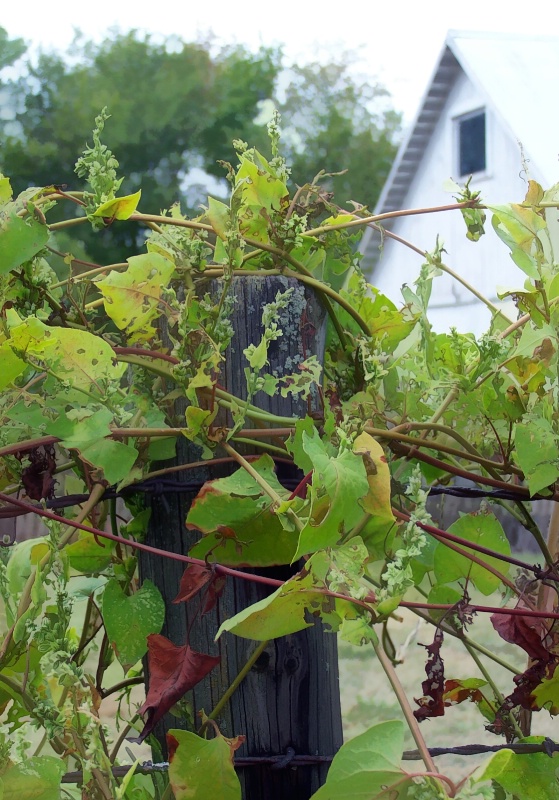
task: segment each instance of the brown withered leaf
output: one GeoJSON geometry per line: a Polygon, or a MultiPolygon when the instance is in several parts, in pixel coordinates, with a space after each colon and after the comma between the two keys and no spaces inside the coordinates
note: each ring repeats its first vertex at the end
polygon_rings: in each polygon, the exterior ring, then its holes
{"type": "Polygon", "coordinates": [[[142,715],[147,715],[147,720],[138,740],[143,741],[152,731],[157,722],[190,690],[206,676],[220,661],[220,656],[212,656],[194,651],[188,644],[177,646],[161,634],[151,634],[147,637],[148,649],[148,661],[150,680],[149,690],[145,702],[138,712],[142,715]]]}
{"type": "Polygon", "coordinates": [[[495,613],[490,617],[492,625],[499,635],[506,641],[519,646],[534,660],[542,660],[547,663],[553,656],[545,646],[542,641],[547,632],[542,618],[504,613],[495,613]]]}
{"type": "Polygon", "coordinates": [[[512,710],[519,707],[529,710],[538,710],[533,694],[534,690],[541,684],[543,680],[552,676],[556,665],[556,659],[546,660],[540,659],[530,666],[524,673],[514,676],[513,680],[516,686],[513,692],[505,698],[503,703],[497,710],[494,723],[486,727],[488,730],[499,735],[505,735],[508,741],[512,740],[516,734],[510,725],[508,718],[512,710]]]}
{"type": "Polygon", "coordinates": [[[437,628],[432,644],[424,646],[429,654],[425,668],[427,678],[422,683],[423,697],[414,700],[420,707],[414,710],[414,715],[419,722],[431,717],[443,716],[445,707],[443,698],[445,689],[444,662],[440,654],[441,649],[444,639],[444,633],[437,628]]]}
{"type": "Polygon", "coordinates": [[[22,470],[22,482],[28,497],[33,500],[50,499],[54,493],[54,475],[56,467],[55,451],[53,445],[45,445],[36,448],[24,454],[15,454],[21,460],[25,454],[31,463],[22,470]]]}

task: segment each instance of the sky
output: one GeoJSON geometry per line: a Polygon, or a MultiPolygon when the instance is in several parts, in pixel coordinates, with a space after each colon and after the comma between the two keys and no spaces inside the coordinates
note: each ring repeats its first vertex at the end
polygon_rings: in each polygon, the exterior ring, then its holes
{"type": "Polygon", "coordinates": [[[559,17],[556,0],[539,0],[533,7],[524,0],[486,0],[482,3],[466,3],[452,0],[400,0],[391,3],[372,0],[344,4],[337,0],[325,0],[320,4],[303,0],[282,0],[276,3],[265,0],[214,0],[210,3],[168,0],[160,6],[135,0],[118,0],[112,4],[56,0],[49,4],[36,1],[2,3],[0,23],[11,37],[21,36],[34,47],[63,50],[71,43],[76,27],[88,38],[99,40],[113,27],[123,32],[135,28],[159,36],[177,35],[187,41],[213,34],[217,44],[243,44],[255,51],[261,46],[282,45],[287,61],[328,60],[347,51],[356,57],[355,72],[371,81],[377,80],[389,90],[394,108],[403,113],[405,124],[413,120],[449,29],[497,31],[536,34],[559,34],[559,17]]]}

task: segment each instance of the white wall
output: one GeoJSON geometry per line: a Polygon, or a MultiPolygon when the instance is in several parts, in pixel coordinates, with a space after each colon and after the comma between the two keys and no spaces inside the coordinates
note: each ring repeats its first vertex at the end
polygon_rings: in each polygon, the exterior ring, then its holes
{"type": "MultiPolygon", "coordinates": [[[[406,202],[406,208],[437,206],[453,202],[452,196],[442,190],[443,182],[450,177],[457,179],[455,117],[482,108],[486,108],[487,170],[484,175],[474,177],[472,187],[481,191],[483,200],[494,203],[521,202],[525,196],[526,183],[521,174],[522,169],[520,147],[486,107],[481,95],[463,72],[453,88],[409,192],[406,202]]],[[[433,251],[438,233],[445,244],[444,262],[492,300],[496,299],[496,286],[522,287],[525,277],[510,258],[508,248],[495,236],[488,213],[485,236],[477,243],[467,241],[465,225],[459,210],[399,219],[392,226],[392,231],[424,250],[433,251]]],[[[453,326],[464,332],[470,331],[479,334],[488,328],[490,313],[463,287],[447,275],[434,280],[431,298],[431,319],[436,330],[444,331],[453,326]]],[[[394,301],[399,302],[401,285],[407,283],[411,285],[418,275],[422,260],[419,255],[398,243],[387,239],[381,256],[370,281],[394,301]]],[[[506,311],[515,319],[517,310],[509,304],[506,311]]]]}

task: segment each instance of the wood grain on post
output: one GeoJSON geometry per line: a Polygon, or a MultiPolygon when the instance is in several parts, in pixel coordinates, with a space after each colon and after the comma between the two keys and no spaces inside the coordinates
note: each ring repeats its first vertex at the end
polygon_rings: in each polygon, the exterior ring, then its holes
{"type": "MultiPolygon", "coordinates": [[[[305,630],[270,642],[216,721],[223,736],[246,735],[246,743],[237,751],[236,756],[283,756],[290,752],[305,756],[333,756],[343,742],[342,736],[336,635],[326,631],[320,622],[305,630]]],[[[265,585],[229,578],[223,595],[214,611],[199,619],[196,602],[173,604],[184,567],[175,561],[141,557],[141,576],[152,580],[163,594],[167,612],[163,634],[177,644],[184,644],[187,635],[194,650],[222,657],[220,664],[187,696],[191,703],[197,728],[202,710],[209,714],[255,650],[257,643],[225,632],[216,643],[213,639],[221,623],[273,591],[265,585]]],[[[231,286],[236,298],[232,321],[235,332],[219,382],[235,396],[246,398],[244,347],[259,342],[262,334],[262,306],[274,300],[278,291],[293,290],[289,307],[282,312],[280,327],[285,334],[269,346],[269,371],[279,376],[295,371],[298,363],[314,354],[322,361],[324,346],[324,311],[315,295],[296,280],[278,276],[235,278],[231,286]]],[[[325,780],[328,763],[320,763],[276,768],[267,763],[238,767],[244,800],[307,800],[325,780]]],[[[150,545],[186,554],[199,536],[185,529],[185,519],[196,492],[162,496],[153,500],[151,525],[147,540],[150,545]]],[[[297,398],[259,394],[255,401],[263,409],[279,415],[303,417],[307,412],[307,402],[297,398]]],[[[176,473],[176,478],[192,484],[221,476],[216,468],[203,468],[176,473]]],[[[184,439],[178,446],[178,463],[199,460],[199,450],[184,439]]],[[[168,715],[155,731],[162,744],[168,728],[185,726],[181,720],[168,715]]],[[[259,571],[272,577],[287,579],[293,571],[287,566],[259,571]]],[[[217,297],[221,288],[215,280],[212,291],[217,297]]],[[[310,404],[320,410],[317,396],[310,404]]]]}

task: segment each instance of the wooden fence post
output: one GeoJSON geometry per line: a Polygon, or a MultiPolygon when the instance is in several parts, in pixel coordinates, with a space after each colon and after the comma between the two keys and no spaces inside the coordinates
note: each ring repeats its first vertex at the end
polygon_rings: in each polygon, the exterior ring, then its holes
{"type": "MultiPolygon", "coordinates": [[[[325,780],[329,761],[312,758],[333,756],[343,742],[342,736],[336,636],[317,624],[303,631],[270,642],[216,721],[224,736],[246,735],[246,743],[235,753],[239,757],[256,757],[255,763],[237,768],[243,791],[243,800],[307,800],[325,780]],[[286,756],[280,769],[258,757],[286,756]],[[309,757],[307,764],[288,763],[292,755],[309,757]]],[[[141,576],[153,580],[164,596],[167,613],[163,634],[177,644],[184,644],[187,634],[192,647],[201,652],[221,656],[221,663],[189,695],[197,728],[201,709],[209,714],[256,648],[254,642],[226,633],[215,643],[214,636],[221,622],[270,593],[270,588],[260,584],[228,578],[225,592],[214,611],[191,623],[196,611],[192,604],[173,604],[183,569],[182,565],[169,560],[141,557],[141,576]]],[[[314,354],[322,359],[324,347],[324,311],[316,296],[294,278],[250,277],[233,279],[232,290],[237,298],[232,320],[235,332],[219,382],[238,397],[246,396],[243,349],[252,342],[258,343],[262,334],[261,306],[275,299],[277,292],[293,288],[290,306],[283,313],[280,326],[285,334],[269,347],[270,371],[279,374],[294,372],[297,363],[314,354]]],[[[147,539],[150,545],[186,554],[198,536],[185,529],[185,518],[196,491],[153,499],[151,524],[147,539]]],[[[257,401],[260,407],[283,416],[305,416],[308,402],[293,398],[269,397],[262,392],[257,401]]],[[[176,474],[176,478],[190,484],[220,476],[216,468],[205,467],[176,474]]],[[[197,449],[183,439],[178,448],[179,464],[199,460],[197,449]]],[[[173,727],[185,727],[181,721],[168,715],[155,731],[164,748],[164,732],[173,727]]],[[[289,567],[264,570],[260,573],[284,579],[291,575],[289,567]]]]}

